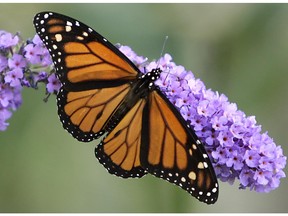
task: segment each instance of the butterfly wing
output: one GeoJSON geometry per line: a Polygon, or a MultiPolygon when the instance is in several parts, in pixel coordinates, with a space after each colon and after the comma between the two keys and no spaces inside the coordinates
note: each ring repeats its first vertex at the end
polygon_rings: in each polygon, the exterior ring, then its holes
{"type": "Polygon", "coordinates": [[[109,173],[126,178],[131,177],[141,177],[148,172],[158,177],[166,180],[179,186],[201,201],[209,204],[215,203],[218,197],[218,183],[212,165],[202,144],[173,105],[169,101],[158,89],[150,93],[147,99],[140,99],[136,104],[109,134],[103,140],[95,149],[95,154],[101,164],[107,169],[109,173]]]}
{"type": "Polygon", "coordinates": [[[146,101],[145,99],[140,99],[130,110],[125,116],[118,124],[103,140],[95,149],[95,154],[101,164],[107,169],[109,173],[125,178],[132,177],[141,177],[147,173],[141,166],[140,162],[141,142],[142,117],[143,111],[146,101]]]}
{"type": "Polygon", "coordinates": [[[56,73],[65,87],[74,89],[88,89],[95,88],[94,84],[97,83],[96,89],[97,88],[112,86],[117,86],[135,78],[139,72],[138,68],[121,52],[105,38],[88,26],[72,18],[52,12],[41,12],[36,15],[34,19],[34,24],[37,33],[48,49],[52,57],[56,69],[56,73]]]}
{"type": "MultiPolygon", "coordinates": [[[[130,84],[124,84],[119,86],[107,88],[86,90],[84,91],[67,91],[63,86],[60,90],[57,96],[58,114],[61,121],[62,121],[63,127],[77,139],[84,142],[88,142],[101,136],[104,132],[108,131],[112,128],[110,120],[111,119],[115,109],[121,104],[124,99],[130,88],[130,84]]],[[[116,122],[118,118],[114,118],[116,122]]]]}
{"type": "Polygon", "coordinates": [[[36,15],[34,19],[34,25],[38,34],[48,49],[55,65],[56,73],[62,84],[62,86],[57,96],[58,112],[59,116],[64,128],[76,138],[81,141],[89,141],[100,136],[108,130],[106,127],[109,120],[116,109],[122,101],[130,87],[129,82],[135,79],[140,72],[137,68],[129,59],[102,36],[92,29],[84,24],[72,18],[52,12],[43,12],[36,15]]]}
{"type": "Polygon", "coordinates": [[[158,177],[166,180],[179,186],[201,201],[210,204],[216,202],[218,195],[218,185],[216,176],[214,170],[203,145],[189,127],[181,115],[166,97],[157,89],[150,93],[148,102],[143,111],[142,131],[141,140],[141,150],[140,159],[142,167],[146,168],[148,172],[158,177]]]}

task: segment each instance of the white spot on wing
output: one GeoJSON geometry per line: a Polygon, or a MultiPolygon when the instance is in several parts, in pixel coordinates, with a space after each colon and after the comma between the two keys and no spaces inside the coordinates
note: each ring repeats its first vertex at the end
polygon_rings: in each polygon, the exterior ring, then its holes
{"type": "Polygon", "coordinates": [[[199,162],[197,166],[197,168],[202,169],[204,169],[204,166],[203,162],[199,162]]]}
{"type": "Polygon", "coordinates": [[[196,173],[192,171],[188,174],[188,176],[189,178],[194,181],[195,179],[196,181],[196,173]]]}
{"type": "Polygon", "coordinates": [[[55,34],[55,38],[57,42],[63,41],[62,40],[62,35],[60,34],[55,34]]]}
{"type": "Polygon", "coordinates": [[[80,36],[75,37],[79,40],[83,40],[85,39],[81,36],[80,36]]]}
{"type": "Polygon", "coordinates": [[[70,32],[72,29],[72,27],[67,25],[66,27],[65,25],[65,28],[66,32],[70,32]]]}
{"type": "Polygon", "coordinates": [[[186,180],[183,176],[181,179],[182,182],[186,182],[186,180]]]}

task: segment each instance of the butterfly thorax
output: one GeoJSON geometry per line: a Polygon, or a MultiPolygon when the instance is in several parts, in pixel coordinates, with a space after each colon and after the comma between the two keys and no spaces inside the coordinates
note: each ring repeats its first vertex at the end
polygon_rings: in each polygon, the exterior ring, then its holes
{"type": "Polygon", "coordinates": [[[134,86],[139,88],[134,90],[136,90],[136,92],[135,93],[143,91],[149,89],[147,90],[152,91],[156,88],[155,87],[154,83],[158,78],[159,80],[160,74],[163,71],[159,68],[155,68],[157,69],[153,69],[152,71],[142,75],[138,77],[138,86],[137,84],[134,86]]]}

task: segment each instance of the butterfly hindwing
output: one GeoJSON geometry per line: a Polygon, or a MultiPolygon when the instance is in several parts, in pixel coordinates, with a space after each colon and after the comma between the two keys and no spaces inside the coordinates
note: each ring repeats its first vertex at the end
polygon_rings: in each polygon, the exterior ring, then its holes
{"type": "Polygon", "coordinates": [[[109,133],[97,147],[95,150],[95,154],[101,164],[107,169],[109,173],[125,178],[132,177],[141,177],[147,173],[141,166],[140,160],[141,144],[141,137],[142,115],[144,106],[146,102],[144,99],[140,99],[129,111],[113,130],[109,133]]]}
{"type": "Polygon", "coordinates": [[[212,165],[204,148],[203,145],[191,131],[186,122],[177,110],[159,90],[154,90],[149,96],[149,101],[145,107],[143,112],[141,156],[140,157],[142,166],[147,169],[148,172],[158,177],[166,180],[179,186],[201,201],[205,202],[209,204],[216,202],[218,195],[218,185],[212,165]]]}
{"type": "MultiPolygon", "coordinates": [[[[88,142],[99,137],[112,128],[115,124],[110,124],[111,117],[118,105],[122,102],[130,88],[130,84],[125,84],[123,85],[109,88],[95,89],[80,91],[72,92],[74,91],[67,91],[62,87],[59,92],[57,96],[58,113],[59,117],[62,122],[64,128],[74,137],[78,140],[84,142],[88,142]]],[[[114,119],[115,122],[117,119],[114,119]]]]}

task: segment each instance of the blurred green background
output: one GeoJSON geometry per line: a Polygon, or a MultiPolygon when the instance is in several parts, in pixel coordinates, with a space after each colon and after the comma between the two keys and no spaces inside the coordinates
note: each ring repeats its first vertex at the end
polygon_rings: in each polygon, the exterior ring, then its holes
{"type": "MultiPolygon", "coordinates": [[[[288,4],[283,4],[0,4],[0,28],[14,33],[19,31],[24,39],[33,37],[35,33],[32,23],[33,16],[39,11],[50,10],[71,16],[90,26],[114,43],[129,45],[140,55],[146,56],[150,59],[159,57],[165,35],[169,36],[165,51],[171,54],[175,62],[194,72],[195,76],[203,80],[207,87],[224,94],[248,115],[255,115],[258,123],[262,125],[263,132],[267,131],[277,144],[283,146],[284,154],[288,152],[287,142],[288,102],[287,98],[288,86],[287,60],[288,54],[288,4]]],[[[139,179],[124,180],[111,175],[99,164],[94,155],[95,142],[84,144],[77,142],[63,129],[57,115],[55,97],[51,97],[48,103],[43,103],[44,87],[38,91],[25,89],[23,93],[23,105],[11,118],[8,130],[0,133],[0,212],[208,212],[288,212],[287,197],[288,186],[287,179],[283,179],[279,188],[267,194],[261,194],[248,190],[238,190],[238,181],[233,186],[220,181],[220,195],[217,204],[209,206],[201,203],[179,188],[165,181],[149,176],[139,179]]]]}

